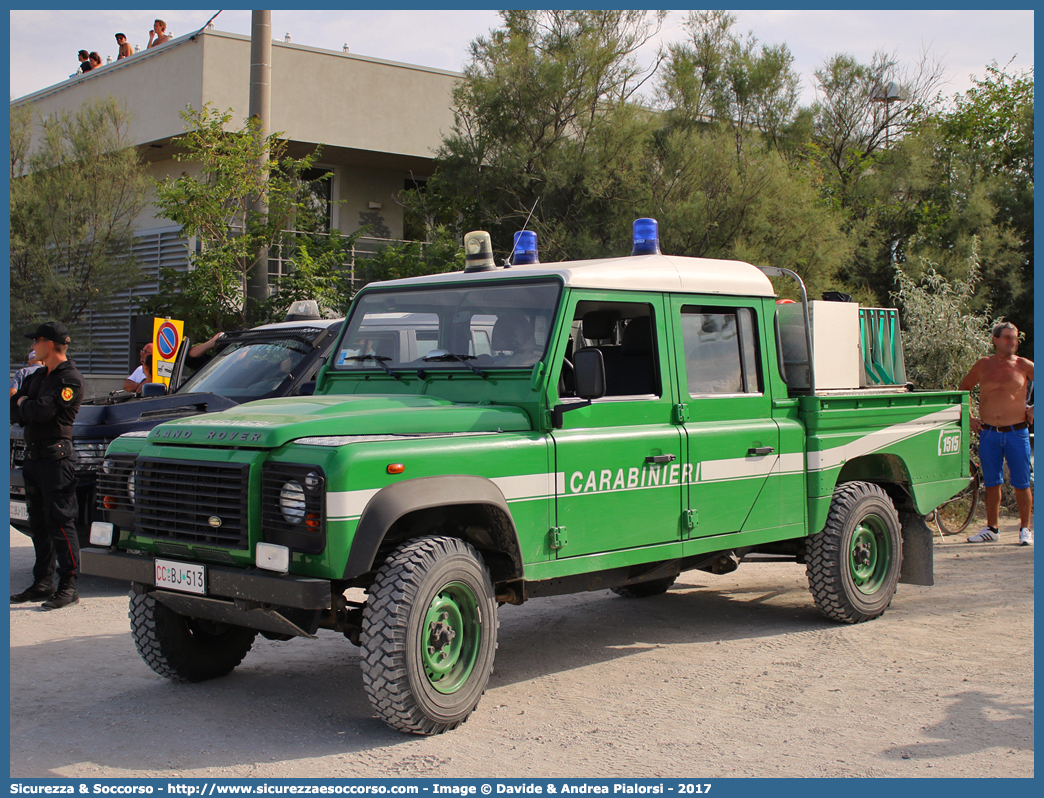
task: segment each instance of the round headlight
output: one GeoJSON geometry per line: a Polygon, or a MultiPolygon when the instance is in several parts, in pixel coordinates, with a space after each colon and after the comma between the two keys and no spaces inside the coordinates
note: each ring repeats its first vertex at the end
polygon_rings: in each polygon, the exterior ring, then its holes
{"type": "Polygon", "coordinates": [[[132,469],[127,479],[127,493],[132,504],[135,498],[135,474],[132,469]]]}
{"type": "Polygon", "coordinates": [[[279,505],[283,517],[288,524],[296,525],[303,519],[305,512],[305,494],[301,484],[294,480],[284,483],[280,494],[279,505]]]}

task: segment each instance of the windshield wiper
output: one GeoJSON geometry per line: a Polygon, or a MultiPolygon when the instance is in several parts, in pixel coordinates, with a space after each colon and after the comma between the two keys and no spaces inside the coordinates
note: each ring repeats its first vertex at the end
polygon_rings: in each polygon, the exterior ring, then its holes
{"type": "Polygon", "coordinates": [[[487,379],[487,375],[478,367],[467,361],[476,359],[476,356],[451,353],[440,350],[434,350],[422,358],[425,362],[448,361],[455,361],[461,363],[483,379],[487,379]]]}
{"type": "Polygon", "coordinates": [[[387,366],[385,361],[392,360],[387,356],[381,356],[373,354],[367,354],[365,355],[353,356],[344,358],[344,360],[359,361],[374,360],[384,370],[391,376],[397,380],[402,380],[401,375],[387,366]]]}

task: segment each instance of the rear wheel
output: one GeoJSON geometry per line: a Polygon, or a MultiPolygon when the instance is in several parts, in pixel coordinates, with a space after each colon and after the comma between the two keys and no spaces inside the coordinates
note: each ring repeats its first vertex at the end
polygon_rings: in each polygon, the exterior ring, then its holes
{"type": "Polygon", "coordinates": [[[364,611],[360,642],[363,651],[362,670],[364,687],[379,718],[398,730],[423,735],[439,734],[457,727],[472,713],[484,692],[494,662],[498,623],[495,597],[489,573],[477,551],[466,542],[452,537],[427,537],[407,542],[396,550],[378,572],[364,611]]]}
{"type": "Polygon", "coordinates": [[[878,617],[888,608],[896,590],[902,558],[902,545],[899,519],[891,500],[881,487],[865,482],[849,482],[838,486],[835,490],[826,525],[822,531],[810,539],[806,554],[806,568],[810,589],[821,612],[833,620],[848,623],[858,623],[878,617]]]}
{"type": "Polygon", "coordinates": [[[665,578],[647,581],[630,585],[625,585],[610,589],[618,595],[627,598],[644,598],[663,594],[674,584],[677,578],[676,576],[672,576],[665,578]]]}
{"type": "Polygon", "coordinates": [[[141,594],[131,593],[129,615],[135,644],[143,660],[158,674],[177,682],[199,682],[227,675],[238,666],[252,646],[257,631],[248,628],[180,615],[159,602],[151,593],[141,594]]]}

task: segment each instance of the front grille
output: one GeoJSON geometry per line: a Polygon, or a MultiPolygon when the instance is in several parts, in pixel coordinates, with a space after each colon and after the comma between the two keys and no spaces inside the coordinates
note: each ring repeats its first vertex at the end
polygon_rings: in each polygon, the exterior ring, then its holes
{"type": "Polygon", "coordinates": [[[17,438],[11,437],[11,449],[10,453],[11,469],[22,468],[24,464],[26,448],[24,438],[17,438]]]}
{"type": "Polygon", "coordinates": [[[187,543],[197,543],[224,549],[248,549],[248,488],[249,464],[218,463],[151,458],[138,458],[135,471],[135,526],[137,534],[187,543]]]}
{"type": "Polygon", "coordinates": [[[103,439],[73,439],[73,448],[77,455],[76,468],[78,472],[96,472],[100,470],[108,443],[103,439]]]}

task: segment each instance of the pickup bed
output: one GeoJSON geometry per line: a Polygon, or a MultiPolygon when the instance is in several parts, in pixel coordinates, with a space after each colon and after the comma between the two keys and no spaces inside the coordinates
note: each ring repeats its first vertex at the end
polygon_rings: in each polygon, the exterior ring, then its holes
{"type": "MultiPolygon", "coordinates": [[[[333,629],[361,647],[364,687],[378,716],[399,730],[428,735],[457,727],[477,707],[493,665],[500,607],[558,593],[608,589],[631,599],[662,594],[687,569],[724,574],[744,563],[781,560],[805,565],[814,602],[827,617],[847,624],[876,618],[889,607],[900,581],[932,584],[931,536],[922,515],[968,483],[968,397],[960,392],[915,393],[905,387],[816,389],[810,329],[803,373],[780,343],[776,290],[764,272],[749,264],[644,254],[606,260],[497,267],[472,255],[487,246],[470,238],[466,272],[370,284],[358,295],[313,396],[259,401],[121,436],[108,449],[98,487],[106,519],[91,530],[97,548],[83,552],[83,571],[131,581],[131,627],[140,655],[157,673],[177,681],[198,681],[231,673],[249,651],[256,634],[283,641],[333,629]],[[436,345],[420,356],[373,332],[378,318],[386,334],[397,314],[438,330],[436,345]],[[365,602],[346,598],[349,587],[366,591],[365,602]]],[[[856,330],[847,357],[861,358],[856,330]]]]}

